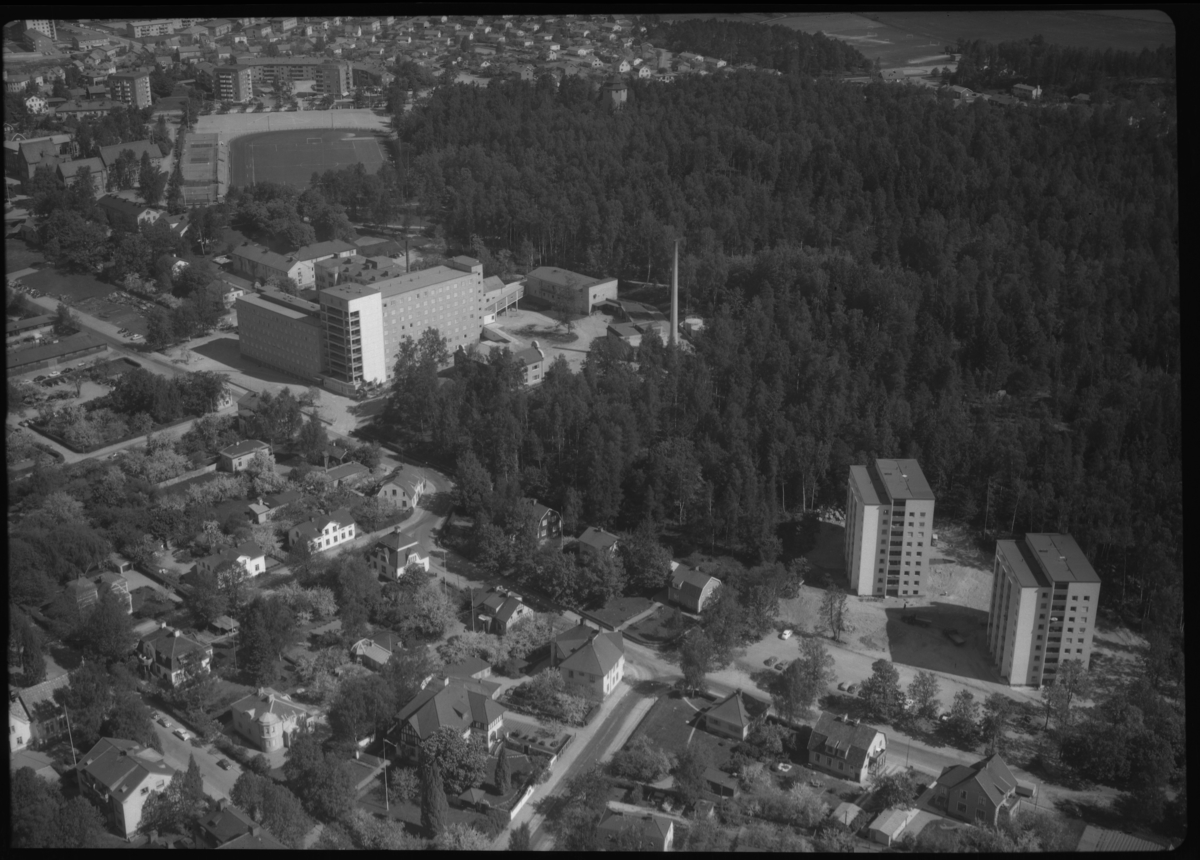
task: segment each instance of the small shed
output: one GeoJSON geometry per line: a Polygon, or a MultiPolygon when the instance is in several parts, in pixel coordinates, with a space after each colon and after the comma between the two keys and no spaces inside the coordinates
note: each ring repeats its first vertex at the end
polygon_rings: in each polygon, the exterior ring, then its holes
{"type": "Polygon", "coordinates": [[[868,834],[871,841],[890,847],[898,838],[917,813],[917,809],[900,809],[892,808],[884,811],[869,825],[868,834]]]}
{"type": "Polygon", "coordinates": [[[848,827],[850,827],[856,818],[863,813],[863,809],[855,804],[850,802],[842,802],[828,814],[830,818],[848,827]]]}

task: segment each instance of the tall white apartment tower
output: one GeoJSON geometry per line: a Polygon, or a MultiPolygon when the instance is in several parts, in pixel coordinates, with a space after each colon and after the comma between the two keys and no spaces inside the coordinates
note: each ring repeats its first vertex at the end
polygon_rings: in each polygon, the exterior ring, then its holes
{"type": "Polygon", "coordinates": [[[997,540],[993,587],[988,620],[987,638],[989,651],[1000,673],[1011,686],[1037,688],[1054,680],[1060,663],[1078,659],[1086,669],[1090,660],[1100,586],[1100,579],[1074,539],[1064,534],[1027,534],[1022,540],[997,540]]]}
{"type": "Polygon", "coordinates": [[[935,498],[916,460],[878,459],[866,466],[850,466],[846,513],[845,560],[850,592],[861,596],[919,596],[925,594],[924,577],[928,571],[929,554],[932,538],[935,498]]]}

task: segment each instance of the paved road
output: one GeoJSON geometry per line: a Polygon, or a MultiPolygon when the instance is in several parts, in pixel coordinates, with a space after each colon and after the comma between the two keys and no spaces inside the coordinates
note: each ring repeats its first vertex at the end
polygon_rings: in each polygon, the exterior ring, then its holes
{"type": "Polygon", "coordinates": [[[170,724],[171,728],[165,728],[155,723],[154,728],[162,742],[164,757],[167,763],[179,770],[185,771],[188,765],[189,757],[194,755],[202,775],[205,792],[212,798],[228,798],[233,787],[242,770],[237,762],[230,760],[231,768],[227,771],[217,766],[217,761],[225,757],[219,753],[214,755],[205,748],[194,748],[190,742],[178,740],[171,732],[180,725],[177,720],[165,714],[170,724]]]}

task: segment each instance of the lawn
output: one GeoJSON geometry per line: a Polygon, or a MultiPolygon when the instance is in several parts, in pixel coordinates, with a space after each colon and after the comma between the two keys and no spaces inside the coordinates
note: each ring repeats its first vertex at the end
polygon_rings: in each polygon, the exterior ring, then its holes
{"type": "Polygon", "coordinates": [[[231,183],[240,187],[256,182],[269,181],[303,187],[307,186],[313,173],[320,173],[362,163],[368,173],[376,173],[383,163],[384,154],[379,141],[369,130],[327,129],[297,129],[243,136],[230,144],[231,183]]]}
{"type": "Polygon", "coordinates": [[[625,596],[609,600],[602,609],[589,611],[591,615],[612,626],[617,627],[640,613],[652,607],[653,603],[649,598],[638,596],[623,597],[625,596]]]}
{"type": "Polygon", "coordinates": [[[41,252],[31,249],[22,241],[8,238],[5,242],[5,273],[24,270],[31,267],[33,263],[44,262],[45,258],[41,252]]]}

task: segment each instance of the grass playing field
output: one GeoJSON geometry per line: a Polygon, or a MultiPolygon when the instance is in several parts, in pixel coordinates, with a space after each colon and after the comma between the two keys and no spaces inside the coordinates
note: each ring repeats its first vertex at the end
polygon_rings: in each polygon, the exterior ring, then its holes
{"type": "Polygon", "coordinates": [[[368,174],[376,172],[384,162],[384,154],[378,139],[369,131],[341,129],[299,129],[290,131],[270,132],[242,137],[230,142],[231,184],[240,187],[259,182],[267,181],[307,188],[314,172],[322,173],[362,162],[368,174]]]}

